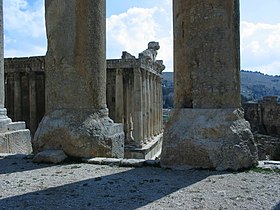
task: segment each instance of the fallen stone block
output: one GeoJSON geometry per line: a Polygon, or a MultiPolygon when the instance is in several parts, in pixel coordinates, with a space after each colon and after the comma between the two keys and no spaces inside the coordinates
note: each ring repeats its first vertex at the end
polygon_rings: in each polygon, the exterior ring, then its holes
{"type": "Polygon", "coordinates": [[[47,150],[40,152],[35,155],[33,159],[33,162],[38,163],[50,163],[57,164],[63,162],[67,157],[67,155],[61,150],[47,150]]]}

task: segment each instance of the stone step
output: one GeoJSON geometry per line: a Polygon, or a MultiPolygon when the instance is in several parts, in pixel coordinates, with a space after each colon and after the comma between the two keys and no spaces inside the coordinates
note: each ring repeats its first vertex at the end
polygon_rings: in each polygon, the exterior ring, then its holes
{"type": "Polygon", "coordinates": [[[26,129],[25,122],[21,121],[17,122],[12,122],[8,124],[7,125],[7,130],[10,131],[14,131],[26,129]]]}

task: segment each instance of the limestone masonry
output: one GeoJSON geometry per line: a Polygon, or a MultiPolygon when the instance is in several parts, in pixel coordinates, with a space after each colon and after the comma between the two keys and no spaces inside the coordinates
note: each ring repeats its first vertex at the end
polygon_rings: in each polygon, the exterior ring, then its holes
{"type": "Polygon", "coordinates": [[[219,0],[209,1],[199,0],[195,1],[187,0],[173,0],[174,40],[174,96],[175,109],[171,120],[166,127],[164,132],[161,162],[162,167],[181,168],[213,168],[219,170],[248,168],[257,163],[257,151],[253,136],[250,130],[250,125],[244,118],[240,100],[240,89],[239,22],[239,0],[231,0],[227,1],[219,0]]]}
{"type": "Polygon", "coordinates": [[[45,150],[52,149],[62,149],[68,156],[77,157],[92,157],[96,156],[113,157],[124,157],[124,137],[123,126],[120,124],[116,124],[109,118],[106,103],[106,62],[105,41],[106,37],[105,32],[106,21],[105,8],[106,0],[95,1],[87,0],[82,1],[68,0],[45,0],[45,14],[48,43],[48,49],[46,57],[46,77],[45,82],[46,112],[35,134],[33,141],[33,148],[35,153],[45,150]]]}

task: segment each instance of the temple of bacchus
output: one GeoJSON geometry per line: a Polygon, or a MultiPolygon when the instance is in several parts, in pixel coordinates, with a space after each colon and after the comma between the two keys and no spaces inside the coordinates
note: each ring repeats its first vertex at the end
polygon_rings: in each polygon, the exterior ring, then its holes
{"type": "Polygon", "coordinates": [[[29,58],[35,61],[25,61],[42,69],[16,68],[20,59],[7,60],[6,90],[4,92],[4,73],[2,11],[2,0],[1,4],[0,69],[0,149],[4,150],[15,145],[19,148],[22,143],[28,143],[26,154],[31,150],[29,131],[22,122],[12,123],[6,112],[4,101],[6,91],[7,105],[15,117],[26,117],[32,132],[36,131],[32,140],[32,148],[35,155],[45,151],[54,150],[60,151],[71,157],[84,158],[92,157],[137,158],[151,158],[157,156],[162,148],[160,163],[162,167],[183,169],[202,168],[221,170],[237,170],[251,167],[257,163],[258,156],[256,146],[249,122],[245,121],[240,99],[240,61],[239,0],[173,0],[174,76],[174,103],[175,107],[172,117],[166,126],[162,138],[161,89],[161,72],[164,68],[162,61],[156,61],[156,55],[160,45],[156,42],[150,42],[147,48],[137,58],[124,51],[122,59],[108,60],[106,69],[106,1],[80,0],[45,0],[45,16],[48,45],[46,58],[29,58]],[[42,118],[37,129],[38,117],[42,118]],[[45,90],[37,87],[44,84],[45,90]],[[37,98],[44,96],[45,102],[37,98]],[[17,107],[16,102],[21,103],[21,108],[17,107]]]}
{"type": "MultiPolygon", "coordinates": [[[[162,92],[161,88],[162,78],[161,73],[165,67],[160,60],[152,60],[150,55],[142,56],[143,52],[156,54],[158,49],[149,49],[139,53],[139,59],[124,51],[121,59],[113,59],[107,60],[107,64],[106,95],[110,118],[116,122],[124,125],[125,139],[125,157],[130,158],[153,158],[159,156],[162,144],[162,92]]],[[[45,56],[36,56],[38,57],[14,58],[9,58],[5,59],[5,74],[6,106],[8,110],[8,115],[15,121],[25,121],[33,136],[45,112],[45,56]]],[[[149,45],[155,44],[159,48],[158,42],[151,42],[149,45]]]]}

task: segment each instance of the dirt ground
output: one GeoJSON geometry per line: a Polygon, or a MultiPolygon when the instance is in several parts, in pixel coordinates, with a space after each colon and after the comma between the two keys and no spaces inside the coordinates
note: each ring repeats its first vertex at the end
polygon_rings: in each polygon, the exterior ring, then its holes
{"type": "Polygon", "coordinates": [[[280,173],[263,171],[259,172],[253,171],[236,173],[201,170],[175,171],[154,167],[129,168],[81,163],[67,163],[59,165],[41,164],[34,164],[31,160],[16,156],[8,156],[10,157],[0,158],[0,209],[123,209],[219,209],[280,209],[280,173]]]}

